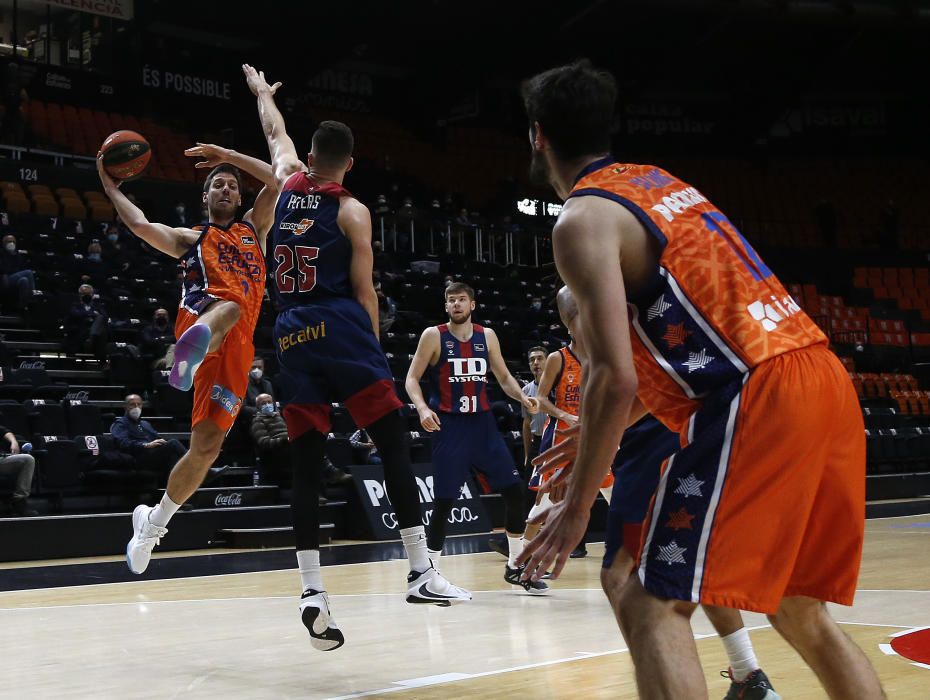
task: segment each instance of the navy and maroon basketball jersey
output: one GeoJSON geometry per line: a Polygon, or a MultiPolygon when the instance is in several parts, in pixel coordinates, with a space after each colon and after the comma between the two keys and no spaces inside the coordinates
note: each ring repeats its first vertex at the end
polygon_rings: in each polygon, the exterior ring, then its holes
{"type": "Polygon", "coordinates": [[[353,196],[343,187],[335,182],[318,183],[304,171],[291,176],[286,182],[278,198],[275,211],[275,220],[269,239],[268,270],[274,281],[272,295],[278,310],[311,303],[324,297],[352,297],[352,289],[350,281],[351,243],[337,224],[341,198],[353,196]]]}
{"type": "Polygon", "coordinates": [[[440,358],[436,365],[430,368],[431,388],[430,406],[434,411],[448,413],[478,413],[490,410],[486,389],[488,372],[490,368],[488,351],[484,327],[473,323],[473,334],[468,341],[461,342],[450,332],[447,323],[437,326],[440,333],[440,358]]]}

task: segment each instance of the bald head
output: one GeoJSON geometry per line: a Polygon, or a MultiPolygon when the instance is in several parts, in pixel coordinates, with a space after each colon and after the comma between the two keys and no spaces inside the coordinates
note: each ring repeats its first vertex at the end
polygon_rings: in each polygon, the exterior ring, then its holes
{"type": "Polygon", "coordinates": [[[558,292],[556,297],[558,311],[563,324],[570,330],[578,315],[578,309],[574,298],[570,290],[567,286],[563,286],[558,292]]]}

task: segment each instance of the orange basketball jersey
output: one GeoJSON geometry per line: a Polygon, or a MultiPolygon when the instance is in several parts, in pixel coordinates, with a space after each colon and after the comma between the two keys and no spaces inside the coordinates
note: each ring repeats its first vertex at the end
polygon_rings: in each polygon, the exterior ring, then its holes
{"type": "Polygon", "coordinates": [[[628,298],[634,361],[639,378],[639,397],[646,409],[672,429],[681,431],[701,399],[768,359],[789,351],[827,342],[827,338],[795,302],[735,226],[696,189],[655,166],[618,163],[611,156],[591,163],[580,173],[570,197],[601,196],[626,207],[660,243],[663,250],[652,282],[638,298],[628,298]]]}
{"type": "MultiPolygon", "coordinates": [[[[550,395],[552,403],[559,409],[575,416],[579,416],[582,369],[581,364],[570,347],[566,346],[558,350],[562,357],[562,367],[557,377],[550,395]]],[[[566,422],[550,416],[547,421],[546,427],[544,432],[550,430],[550,424],[554,424],[551,429],[555,431],[553,437],[553,445],[561,442],[559,433],[571,425],[566,422]]]]}
{"type": "Polygon", "coordinates": [[[202,231],[200,238],[180,260],[184,273],[180,308],[194,315],[198,315],[216,299],[235,301],[240,305],[239,325],[253,331],[257,321],[264,293],[266,275],[264,255],[259,245],[257,236],[251,225],[237,220],[227,227],[212,224],[194,229],[202,231]]]}
{"type": "MultiPolygon", "coordinates": [[[[582,370],[582,365],[570,347],[566,346],[558,350],[562,357],[562,367],[550,393],[550,399],[557,408],[577,417],[580,413],[582,370]]],[[[562,432],[572,425],[563,420],[550,416],[547,420],[542,441],[542,445],[546,448],[560,444],[564,439],[562,432]]],[[[610,488],[613,483],[613,475],[609,470],[601,485],[603,489],[610,488]]],[[[544,483],[560,472],[553,472],[541,478],[544,483]]]]}

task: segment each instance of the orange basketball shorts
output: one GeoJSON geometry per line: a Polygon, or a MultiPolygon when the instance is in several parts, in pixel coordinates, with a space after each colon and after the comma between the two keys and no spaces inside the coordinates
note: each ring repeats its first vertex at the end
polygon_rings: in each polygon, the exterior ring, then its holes
{"type": "Polygon", "coordinates": [[[638,574],[645,588],[657,596],[765,613],[776,613],[783,596],[805,596],[851,606],[853,600],[863,545],[865,505],[865,442],[863,418],[851,381],[837,358],[824,346],[819,345],[779,355],[759,365],[734,384],[706,398],[688,423],[686,446],[669,459],[646,520],[638,574]]]}
{"type": "MultiPolygon", "coordinates": [[[[229,332],[218,349],[207,355],[194,376],[194,396],[191,423],[192,428],[203,420],[210,420],[226,433],[231,428],[241,408],[242,400],[247,389],[248,375],[254,356],[254,347],[252,341],[254,329],[251,325],[240,321],[229,332]]],[[[179,336],[197,321],[198,317],[180,308],[175,331],[179,336]]]]}

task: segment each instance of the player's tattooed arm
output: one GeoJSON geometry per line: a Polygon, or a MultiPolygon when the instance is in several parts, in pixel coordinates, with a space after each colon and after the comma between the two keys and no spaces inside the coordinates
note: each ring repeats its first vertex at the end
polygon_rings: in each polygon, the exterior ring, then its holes
{"type": "Polygon", "coordinates": [[[163,224],[150,222],[140,208],[131,202],[119,189],[120,184],[108,175],[103,166],[102,155],[97,156],[97,170],[105,193],[111,201],[120,219],[132,233],[159,251],[176,258],[182,257],[199,238],[201,233],[187,228],[173,227],[163,224]]]}

